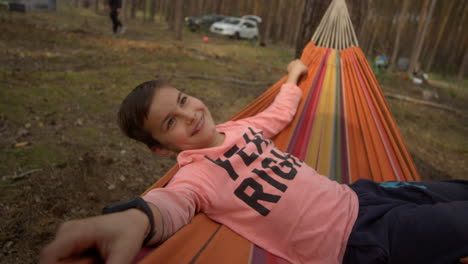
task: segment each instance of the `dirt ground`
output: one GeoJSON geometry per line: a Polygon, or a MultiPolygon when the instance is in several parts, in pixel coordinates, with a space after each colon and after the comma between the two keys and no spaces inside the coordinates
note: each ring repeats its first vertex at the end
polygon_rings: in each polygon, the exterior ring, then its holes
{"type": "MultiPolygon", "coordinates": [[[[143,146],[125,138],[116,125],[116,112],[123,97],[137,84],[157,76],[172,80],[173,84],[204,100],[218,122],[225,121],[286,73],[283,69],[294,53],[293,48],[277,44],[265,48],[252,45],[249,41],[235,41],[211,36],[208,43],[201,42],[203,34],[184,32],[184,41],[174,41],[165,24],[127,21],[127,34],[114,37],[110,32],[110,21],[106,15],[63,6],[56,13],[38,12],[23,14],[0,11],[0,216],[0,263],[36,263],[39,249],[52,238],[57,226],[66,220],[96,215],[104,205],[136,196],[144,191],[174,164],[174,158],[156,158],[143,146]],[[242,85],[229,82],[183,78],[188,74],[204,74],[260,83],[255,85],[242,85]]],[[[387,100],[423,179],[435,179],[468,178],[466,174],[468,153],[467,134],[468,95],[466,83],[451,83],[448,88],[414,86],[408,81],[394,75],[378,76],[385,92],[401,94],[450,106],[461,111],[456,113],[393,99],[387,100]]]]}

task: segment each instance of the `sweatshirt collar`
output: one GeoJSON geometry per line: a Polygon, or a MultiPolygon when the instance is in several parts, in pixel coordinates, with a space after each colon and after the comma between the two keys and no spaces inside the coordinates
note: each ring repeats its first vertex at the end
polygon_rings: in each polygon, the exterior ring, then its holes
{"type": "Polygon", "coordinates": [[[204,160],[206,155],[211,158],[215,158],[212,156],[218,156],[218,153],[222,152],[226,147],[226,143],[230,140],[228,129],[225,129],[224,124],[216,125],[216,131],[220,132],[225,134],[225,136],[223,144],[219,146],[213,147],[208,148],[198,149],[185,150],[179,153],[177,157],[177,162],[180,168],[196,161],[204,160]]]}

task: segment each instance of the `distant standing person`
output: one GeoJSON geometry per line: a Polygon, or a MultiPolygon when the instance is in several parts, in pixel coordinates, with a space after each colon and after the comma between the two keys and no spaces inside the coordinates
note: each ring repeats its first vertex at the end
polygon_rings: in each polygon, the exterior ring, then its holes
{"type": "Polygon", "coordinates": [[[121,9],[122,7],[122,1],[120,0],[108,0],[109,7],[110,11],[110,17],[112,21],[113,25],[113,30],[114,34],[120,33],[124,33],[126,28],[125,27],[121,22],[118,17],[121,9]],[[120,28],[120,32],[119,30],[120,28]]]}

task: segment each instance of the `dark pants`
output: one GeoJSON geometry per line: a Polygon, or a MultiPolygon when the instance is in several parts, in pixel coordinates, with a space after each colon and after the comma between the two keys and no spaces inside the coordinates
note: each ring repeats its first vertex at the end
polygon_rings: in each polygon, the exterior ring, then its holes
{"type": "Polygon", "coordinates": [[[359,180],[349,186],[356,192],[359,198],[359,214],[349,239],[343,262],[347,264],[385,263],[400,264],[406,264],[431,263],[435,264],[458,263],[459,258],[468,256],[468,181],[455,180],[449,181],[415,182],[391,182],[377,183],[367,180],[359,180]]]}
{"type": "Polygon", "coordinates": [[[113,23],[113,31],[114,33],[118,33],[119,26],[120,27],[122,27],[122,24],[118,17],[118,14],[117,9],[111,9],[110,13],[110,17],[113,23]]]}

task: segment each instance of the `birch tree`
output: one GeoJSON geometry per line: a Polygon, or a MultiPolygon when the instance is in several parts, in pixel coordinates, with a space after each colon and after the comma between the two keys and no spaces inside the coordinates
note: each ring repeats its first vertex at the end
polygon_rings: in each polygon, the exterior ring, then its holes
{"type": "Polygon", "coordinates": [[[403,30],[406,24],[408,18],[409,0],[404,0],[402,9],[398,17],[397,22],[398,25],[392,55],[390,63],[390,69],[394,69],[396,64],[399,49],[401,36],[403,30]]]}

